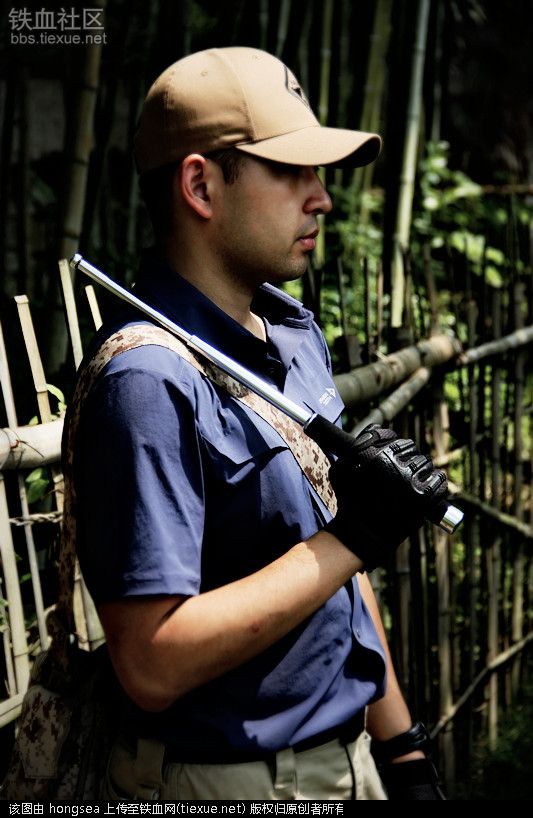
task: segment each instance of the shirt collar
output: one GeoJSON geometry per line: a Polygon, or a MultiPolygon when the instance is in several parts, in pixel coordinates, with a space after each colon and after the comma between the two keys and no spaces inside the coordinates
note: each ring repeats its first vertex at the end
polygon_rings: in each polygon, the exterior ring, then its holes
{"type": "MultiPolygon", "coordinates": [[[[176,323],[188,332],[199,337],[245,365],[264,368],[268,361],[270,344],[260,340],[221,309],[188,281],[173,270],[151,250],[143,255],[134,291],[136,295],[176,323]]],[[[275,342],[275,335],[284,327],[305,331],[310,328],[313,318],[312,314],[295,300],[272,285],[264,284],[259,289],[253,302],[252,309],[265,320],[269,340],[275,342]]],[[[296,346],[292,345],[282,356],[282,362],[288,371],[296,346]]]]}

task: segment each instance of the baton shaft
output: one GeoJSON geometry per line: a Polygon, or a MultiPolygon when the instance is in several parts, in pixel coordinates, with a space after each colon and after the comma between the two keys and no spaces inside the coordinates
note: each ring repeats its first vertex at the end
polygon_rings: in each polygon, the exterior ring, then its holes
{"type": "MultiPolygon", "coordinates": [[[[198,352],[238,381],[269,402],[302,426],[307,435],[317,442],[324,451],[339,456],[348,453],[356,444],[356,439],[322,416],[305,409],[283,395],[280,391],[234,360],[198,337],[191,334],[127,290],[88,262],[79,254],[75,254],[70,261],[71,269],[78,269],[112,293],[139,310],[184,342],[189,347],[198,352]]],[[[452,533],[462,520],[464,513],[444,500],[430,512],[430,520],[448,533],[452,533]]]]}

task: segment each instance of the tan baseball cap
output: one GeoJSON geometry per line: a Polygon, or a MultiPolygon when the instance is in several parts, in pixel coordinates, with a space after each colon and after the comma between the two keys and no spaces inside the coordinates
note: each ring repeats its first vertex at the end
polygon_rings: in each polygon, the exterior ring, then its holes
{"type": "Polygon", "coordinates": [[[280,60],[264,51],[246,47],[227,47],[194,53],[176,62],[163,72],[150,88],[143,107],[134,141],[134,156],[140,174],[183,158],[191,153],[204,153],[231,147],[262,158],[284,163],[311,166],[347,163],[353,167],[365,165],[376,159],[381,149],[381,138],[375,134],[343,129],[322,127],[311,110],[308,102],[295,76],[280,60]]]}

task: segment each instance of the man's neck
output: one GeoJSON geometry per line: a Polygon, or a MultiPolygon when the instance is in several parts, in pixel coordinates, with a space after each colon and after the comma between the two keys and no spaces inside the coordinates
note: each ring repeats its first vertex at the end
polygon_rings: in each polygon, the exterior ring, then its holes
{"type": "Polygon", "coordinates": [[[224,275],[218,269],[215,273],[206,265],[191,270],[190,266],[186,264],[180,264],[169,253],[166,258],[167,264],[201,292],[221,309],[238,323],[261,340],[266,341],[266,330],[263,320],[251,311],[251,304],[255,293],[253,289],[231,275],[224,275]]]}

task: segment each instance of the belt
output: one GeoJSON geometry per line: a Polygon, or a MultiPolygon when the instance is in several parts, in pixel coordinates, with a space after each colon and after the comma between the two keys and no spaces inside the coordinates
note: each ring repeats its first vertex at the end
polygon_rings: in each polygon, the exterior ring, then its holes
{"type": "MultiPolygon", "coordinates": [[[[268,751],[258,748],[222,748],[203,750],[188,750],[167,745],[165,749],[164,763],[219,764],[232,764],[262,761],[270,763],[274,760],[277,751],[268,751]]],[[[344,745],[354,742],[364,729],[365,713],[364,708],[347,722],[339,726],[333,727],[291,745],[293,752],[298,753],[318,747],[334,740],[338,740],[344,745]]]]}

